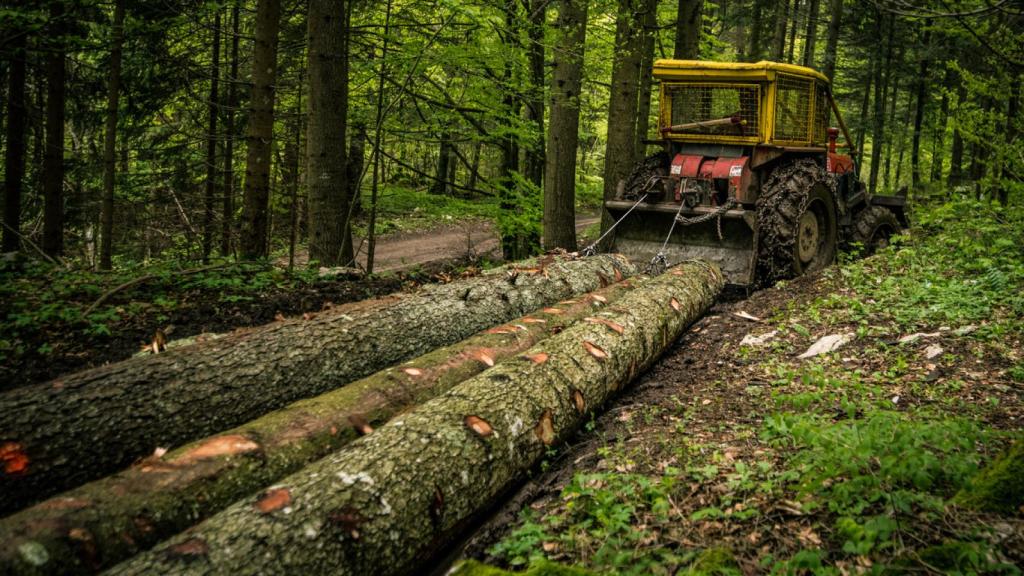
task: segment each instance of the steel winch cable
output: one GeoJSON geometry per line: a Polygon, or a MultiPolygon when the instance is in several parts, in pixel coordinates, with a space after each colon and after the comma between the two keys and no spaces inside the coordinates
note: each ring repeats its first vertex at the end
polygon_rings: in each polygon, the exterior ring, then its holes
{"type": "Polygon", "coordinates": [[[607,235],[613,231],[619,223],[625,219],[635,208],[647,198],[648,193],[646,193],[641,197],[618,219],[595,241],[581,250],[580,252],[582,256],[587,257],[595,255],[597,252],[597,247],[607,235]]]}
{"type": "Polygon", "coordinates": [[[644,273],[651,276],[658,275],[665,271],[668,267],[667,258],[665,254],[665,250],[680,216],[684,203],[681,201],[663,244],[659,251],[652,259],[644,269],[644,273]]]}

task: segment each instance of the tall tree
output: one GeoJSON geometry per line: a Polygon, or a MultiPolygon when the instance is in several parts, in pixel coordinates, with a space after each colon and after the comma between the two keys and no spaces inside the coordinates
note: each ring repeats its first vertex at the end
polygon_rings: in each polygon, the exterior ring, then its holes
{"type": "Polygon", "coordinates": [[[348,225],[349,205],[346,157],[346,130],[348,89],[345,47],[347,33],[345,0],[310,0],[307,20],[309,56],[309,113],[307,127],[307,172],[306,177],[309,201],[309,244],[310,258],[328,266],[349,265],[353,264],[353,247],[348,225]]]}
{"type": "Polygon", "coordinates": [[[273,135],[278,36],[280,15],[280,0],[258,0],[257,6],[252,71],[252,87],[247,135],[247,152],[240,245],[241,257],[248,259],[265,258],[268,253],[268,209],[270,185],[270,164],[273,135]]]}
{"type": "Polygon", "coordinates": [[[655,38],[658,32],[657,9],[657,0],[643,0],[643,22],[641,46],[641,59],[639,81],[639,102],[637,116],[636,143],[635,159],[640,159],[646,156],[647,147],[645,143],[649,127],[653,80],[652,76],[655,45],[655,38]]]}
{"type": "Polygon", "coordinates": [[[883,82],[890,74],[885,74],[887,68],[891,68],[893,41],[895,22],[892,16],[885,17],[880,10],[875,12],[879,31],[887,31],[887,40],[884,44],[880,41],[877,45],[876,62],[873,81],[874,85],[874,105],[872,139],[871,166],[868,186],[870,193],[875,194],[877,187],[881,157],[885,141],[885,126],[886,96],[889,88],[883,82]],[[884,66],[881,54],[883,46],[885,51],[884,66]]]}
{"type": "Polygon", "coordinates": [[[927,98],[928,79],[931,56],[931,33],[929,29],[925,29],[921,35],[921,48],[926,52],[919,60],[918,74],[916,80],[916,101],[912,140],[911,168],[912,176],[912,188],[917,189],[921,183],[920,158],[920,148],[922,128],[927,98]]]}
{"type": "Polygon", "coordinates": [[[17,251],[20,246],[21,199],[25,168],[26,132],[27,111],[26,106],[26,33],[17,30],[9,46],[10,56],[8,73],[6,147],[5,154],[3,231],[2,230],[2,248],[4,252],[17,251]]]}
{"type": "Polygon", "coordinates": [[[789,0],[781,0],[775,4],[775,15],[771,57],[775,62],[782,62],[785,53],[786,37],[789,7],[789,0]]]}
{"type": "Polygon", "coordinates": [[[547,152],[545,161],[543,241],[545,249],[563,248],[569,250],[576,250],[575,221],[575,187],[576,153],[579,136],[580,94],[582,79],[588,0],[561,0],[555,29],[554,60],[551,83],[551,100],[547,152]]]}
{"type": "Polygon", "coordinates": [[[791,22],[786,60],[790,64],[794,63],[794,56],[797,32],[800,20],[800,12],[801,0],[794,0],[791,12],[791,22]]]}
{"type": "Polygon", "coordinates": [[[214,230],[214,203],[216,195],[216,188],[217,168],[216,161],[219,96],[221,11],[219,6],[215,6],[210,68],[210,88],[208,106],[208,118],[205,191],[203,229],[202,255],[204,262],[208,261],[212,250],[214,230]]]}
{"type": "Polygon", "coordinates": [[[815,53],[820,0],[810,0],[807,13],[807,24],[803,52],[802,65],[809,67],[814,67],[815,61],[815,53]]]}
{"type": "Polygon", "coordinates": [[[234,216],[235,179],[234,172],[234,144],[236,136],[235,129],[235,110],[238,105],[238,94],[237,89],[239,61],[239,0],[234,0],[232,7],[231,17],[230,60],[230,70],[226,81],[228,85],[228,93],[226,107],[222,189],[223,193],[222,206],[221,254],[226,257],[231,253],[234,216]]]}
{"type": "MultiPolygon", "coordinates": [[[[634,164],[638,101],[638,86],[643,48],[643,31],[645,17],[641,8],[641,0],[619,0],[617,16],[615,50],[612,69],[611,90],[608,108],[607,136],[604,169],[603,198],[608,201],[615,197],[618,184],[627,177],[634,164]]],[[[602,218],[602,230],[607,230],[613,223],[611,214],[604,210],[602,218]]],[[[684,43],[690,37],[699,37],[699,33],[691,32],[683,36],[684,43]]],[[[679,54],[677,49],[677,58],[687,58],[689,54],[679,54]]],[[[689,22],[693,27],[699,24],[698,19],[689,22]]]]}
{"type": "Polygon", "coordinates": [[[117,130],[121,84],[122,49],[124,38],[125,0],[115,0],[108,79],[106,119],[103,156],[104,162],[103,191],[101,207],[101,218],[99,268],[103,270],[110,270],[112,266],[112,249],[113,219],[116,165],[117,130]]]}
{"type": "Polygon", "coordinates": [[[834,78],[837,58],[838,41],[843,17],[843,6],[844,0],[830,0],[830,14],[824,59],[823,72],[831,82],[834,78]]]}
{"type": "Polygon", "coordinates": [[[955,71],[953,67],[947,64],[945,69],[939,116],[933,136],[932,159],[930,181],[938,183],[942,179],[946,142],[950,104],[950,90],[955,80],[955,71]]]}
{"type": "Polygon", "coordinates": [[[544,40],[546,16],[547,0],[527,0],[527,37],[528,41],[527,54],[530,82],[527,96],[525,100],[527,119],[533,123],[537,138],[526,150],[525,176],[539,190],[543,190],[545,128],[544,124],[545,58],[544,40]]]}
{"type": "Polygon", "coordinates": [[[64,147],[66,56],[63,34],[65,30],[65,10],[63,1],[53,1],[50,6],[51,36],[56,39],[46,58],[47,95],[46,100],[46,147],[42,170],[42,183],[44,202],[42,250],[50,256],[60,256],[63,252],[63,221],[64,147]]]}
{"type": "MultiPolygon", "coordinates": [[[[677,19],[675,31],[674,59],[699,59],[700,36],[702,28],[703,8],[704,0],[678,0],[677,19]]],[[[620,19],[621,17],[621,1],[620,3],[620,19]]]]}

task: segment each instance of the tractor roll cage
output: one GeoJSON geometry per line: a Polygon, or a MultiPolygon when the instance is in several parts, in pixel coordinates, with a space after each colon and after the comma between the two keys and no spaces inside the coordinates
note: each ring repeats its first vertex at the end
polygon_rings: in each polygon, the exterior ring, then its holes
{"type": "Polygon", "coordinates": [[[815,70],[800,66],[763,61],[756,63],[730,63],[677,60],[657,60],[654,65],[654,76],[661,81],[659,127],[662,137],[670,141],[812,148],[826,149],[829,116],[832,105],[827,78],[815,70]]]}

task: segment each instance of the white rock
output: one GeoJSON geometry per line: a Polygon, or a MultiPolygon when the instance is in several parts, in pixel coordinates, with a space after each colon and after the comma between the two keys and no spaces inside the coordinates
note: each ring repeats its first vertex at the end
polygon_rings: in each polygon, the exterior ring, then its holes
{"type": "Polygon", "coordinates": [[[932,359],[938,356],[943,353],[943,349],[941,346],[934,344],[928,346],[925,350],[925,355],[926,359],[932,359]]]}
{"type": "Polygon", "coordinates": [[[803,353],[797,357],[803,359],[812,357],[833,351],[850,341],[856,336],[853,332],[841,334],[833,334],[822,337],[803,353]]]}

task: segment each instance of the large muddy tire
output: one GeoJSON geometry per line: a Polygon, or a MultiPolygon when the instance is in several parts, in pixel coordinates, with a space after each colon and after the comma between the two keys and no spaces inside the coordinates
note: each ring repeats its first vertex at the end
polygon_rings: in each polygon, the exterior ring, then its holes
{"type": "Polygon", "coordinates": [[[647,157],[636,165],[617,194],[617,199],[624,200],[637,200],[645,193],[649,193],[649,200],[659,200],[665,193],[664,182],[669,173],[669,159],[667,154],[663,151],[647,157]]]}
{"type": "Polygon", "coordinates": [[[869,206],[855,216],[850,242],[861,244],[863,254],[872,254],[877,250],[888,246],[890,237],[901,229],[895,214],[891,211],[881,206],[869,206]]]}
{"type": "Polygon", "coordinates": [[[834,261],[837,243],[837,220],[833,189],[830,185],[825,170],[813,160],[803,159],[782,165],[774,170],[763,186],[757,202],[758,224],[758,277],[761,285],[768,285],[777,280],[790,278],[822,269],[834,261]]]}

